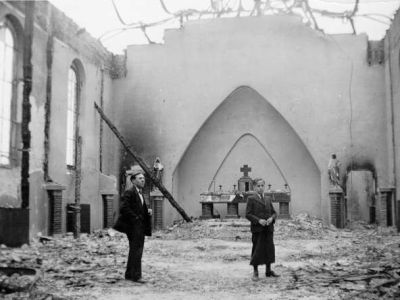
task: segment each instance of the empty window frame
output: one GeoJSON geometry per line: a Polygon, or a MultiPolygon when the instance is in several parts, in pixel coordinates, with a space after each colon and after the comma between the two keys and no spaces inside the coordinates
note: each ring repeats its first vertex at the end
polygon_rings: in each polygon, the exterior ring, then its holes
{"type": "Polygon", "coordinates": [[[68,78],[68,96],[67,119],[67,128],[66,155],[66,163],[68,168],[75,168],[76,164],[76,144],[78,112],[79,96],[79,78],[78,74],[77,69],[73,64],[69,69],[68,78]]]}
{"type": "Polygon", "coordinates": [[[0,165],[7,166],[11,163],[12,136],[13,122],[12,114],[15,74],[15,67],[17,55],[16,40],[16,34],[14,29],[8,21],[0,23],[0,165]]]}

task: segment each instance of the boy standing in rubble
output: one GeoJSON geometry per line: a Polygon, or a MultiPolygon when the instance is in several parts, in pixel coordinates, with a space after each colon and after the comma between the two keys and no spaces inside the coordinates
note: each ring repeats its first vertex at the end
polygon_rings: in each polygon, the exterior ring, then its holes
{"type": "Polygon", "coordinates": [[[246,217],[251,223],[252,241],[252,248],[250,265],[252,265],[254,270],[252,280],[259,280],[258,265],[266,265],[266,277],[276,277],[280,276],[271,270],[271,264],[275,262],[275,248],[273,240],[274,225],[277,215],[272,204],[272,197],[264,195],[265,185],[265,180],[258,178],[253,181],[255,193],[247,198],[246,217]]]}

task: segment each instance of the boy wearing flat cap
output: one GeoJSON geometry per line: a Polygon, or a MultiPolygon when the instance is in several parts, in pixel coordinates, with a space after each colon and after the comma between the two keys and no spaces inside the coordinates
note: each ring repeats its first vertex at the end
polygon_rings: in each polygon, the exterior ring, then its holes
{"type": "Polygon", "coordinates": [[[133,185],[132,188],[125,191],[122,197],[122,205],[120,211],[120,215],[114,227],[118,231],[126,233],[129,241],[129,255],[125,275],[125,279],[140,283],[146,283],[142,278],[141,265],[145,236],[151,236],[151,220],[152,210],[147,208],[147,206],[142,194],[142,190],[145,184],[145,179],[143,170],[138,166],[133,166],[129,172],[131,175],[130,179],[133,185]]]}

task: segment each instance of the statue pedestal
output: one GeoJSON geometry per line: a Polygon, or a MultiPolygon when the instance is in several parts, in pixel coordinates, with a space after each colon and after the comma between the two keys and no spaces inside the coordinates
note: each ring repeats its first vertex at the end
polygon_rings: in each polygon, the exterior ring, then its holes
{"type": "Polygon", "coordinates": [[[279,213],[278,217],[280,218],[284,218],[286,219],[290,218],[289,209],[289,202],[279,202],[279,213]]]}
{"type": "Polygon", "coordinates": [[[150,193],[151,202],[151,206],[153,210],[153,217],[152,215],[153,222],[153,226],[154,230],[159,230],[163,229],[163,223],[164,217],[163,219],[164,208],[163,210],[164,202],[164,195],[156,188],[155,190],[150,193]]]}
{"type": "Polygon", "coordinates": [[[100,193],[102,197],[103,201],[103,228],[110,228],[113,226],[114,222],[114,199],[117,192],[117,191],[112,189],[110,190],[101,190],[100,193]]]}
{"type": "Polygon", "coordinates": [[[62,215],[63,211],[62,207],[63,199],[62,195],[62,191],[67,188],[63,185],[52,182],[50,182],[43,185],[44,189],[47,190],[50,212],[49,219],[49,224],[48,235],[62,234],[62,215]]]}
{"type": "Polygon", "coordinates": [[[342,188],[338,187],[332,187],[329,191],[330,202],[331,214],[330,213],[331,219],[331,224],[332,224],[338,228],[344,228],[345,226],[345,211],[344,194],[342,188]]]}
{"type": "Polygon", "coordinates": [[[273,203],[279,203],[279,209],[278,218],[283,219],[290,219],[289,204],[291,200],[291,196],[290,192],[277,190],[275,191],[270,190],[265,193],[265,194],[271,197],[273,203]]]}
{"type": "Polygon", "coordinates": [[[391,226],[395,225],[396,203],[394,199],[393,195],[395,188],[393,187],[389,187],[383,188],[378,188],[377,211],[376,210],[378,224],[381,226],[391,226]]]}

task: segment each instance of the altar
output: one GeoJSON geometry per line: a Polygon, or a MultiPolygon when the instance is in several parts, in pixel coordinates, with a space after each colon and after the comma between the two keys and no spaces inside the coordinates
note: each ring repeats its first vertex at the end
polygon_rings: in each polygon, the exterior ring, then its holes
{"type": "MultiPolygon", "coordinates": [[[[214,205],[222,204],[226,204],[227,213],[226,218],[237,218],[241,217],[239,214],[239,203],[247,203],[247,199],[249,195],[254,194],[252,178],[247,174],[252,170],[245,164],[240,170],[244,175],[238,180],[237,189],[235,184],[231,191],[224,191],[221,185],[219,186],[219,190],[205,192],[200,194],[200,202],[202,206],[202,212],[201,219],[207,219],[216,218],[220,216],[214,215],[214,205]]],[[[279,203],[278,218],[289,218],[290,216],[289,204],[291,199],[291,195],[289,187],[286,182],[283,189],[272,189],[272,185],[268,184],[268,188],[265,192],[265,195],[271,196],[273,203],[279,203]]]]}
{"type": "Polygon", "coordinates": [[[236,194],[232,193],[220,192],[207,192],[200,194],[200,202],[202,205],[202,214],[201,218],[206,219],[215,218],[214,211],[214,204],[227,204],[227,218],[239,218],[238,211],[238,201],[239,199],[236,194]]]}

